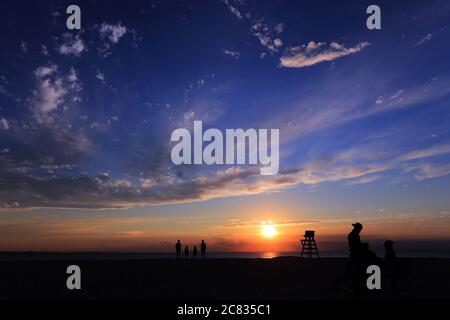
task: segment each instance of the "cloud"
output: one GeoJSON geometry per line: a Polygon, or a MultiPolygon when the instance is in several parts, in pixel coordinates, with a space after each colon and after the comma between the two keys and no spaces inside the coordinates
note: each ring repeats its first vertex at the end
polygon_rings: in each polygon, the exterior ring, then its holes
{"type": "Polygon", "coordinates": [[[0,76],[0,93],[7,95],[11,95],[11,93],[9,93],[6,87],[10,84],[9,83],[5,76],[1,75],[0,76]]]}
{"type": "Polygon", "coordinates": [[[281,226],[296,225],[301,225],[321,222],[317,220],[292,220],[288,219],[280,220],[247,220],[235,219],[231,219],[229,222],[221,225],[223,227],[246,227],[259,226],[263,225],[268,224],[281,227],[281,226]]]}
{"type": "Polygon", "coordinates": [[[222,51],[225,56],[230,57],[235,59],[239,59],[240,57],[240,53],[239,51],[231,50],[224,49],[223,51],[222,51]]]}
{"type": "MultiPolygon", "coordinates": [[[[58,164],[53,161],[39,165],[41,169],[53,174],[41,175],[37,170],[17,170],[17,166],[6,166],[0,169],[2,180],[0,187],[0,201],[6,209],[16,203],[15,207],[26,208],[49,207],[91,209],[124,208],[145,205],[179,204],[225,197],[246,196],[280,191],[298,185],[307,185],[312,186],[328,182],[343,182],[348,185],[353,185],[372,182],[380,178],[379,173],[401,168],[405,172],[415,172],[414,177],[419,180],[450,174],[450,165],[420,164],[411,165],[406,163],[412,159],[427,157],[434,154],[441,154],[448,147],[442,146],[432,149],[417,150],[402,157],[393,157],[389,154],[384,154],[384,159],[376,159],[369,155],[359,156],[362,150],[348,150],[332,155],[318,156],[295,168],[282,170],[275,176],[261,176],[258,168],[253,166],[235,167],[208,173],[197,173],[192,176],[163,171],[156,171],[149,177],[137,179],[121,178],[113,178],[103,172],[97,176],[79,175],[63,175],[61,171],[73,168],[65,163],[58,164]]],[[[310,221],[284,221],[271,221],[277,224],[309,223],[310,221]]],[[[260,222],[235,222],[228,226],[252,225],[260,222]]]]}
{"type": "Polygon", "coordinates": [[[259,168],[253,167],[248,168],[234,167],[207,175],[201,175],[190,179],[164,173],[159,176],[154,176],[149,180],[142,180],[136,185],[129,180],[124,178],[114,179],[103,173],[96,177],[82,176],[77,177],[63,176],[56,173],[49,177],[39,177],[36,173],[32,175],[27,172],[18,172],[12,168],[6,168],[2,174],[3,182],[0,186],[0,203],[9,203],[16,200],[22,208],[48,207],[101,209],[105,208],[124,208],[142,205],[156,205],[182,203],[212,199],[222,197],[252,195],[281,190],[301,183],[311,185],[323,182],[351,179],[386,170],[385,166],[367,165],[363,167],[346,166],[341,168],[327,168],[312,164],[308,166],[285,171],[276,176],[267,178],[259,175],[259,168]],[[14,186],[22,186],[19,193],[14,186]]]}
{"type": "MultiPolygon", "coordinates": [[[[284,23],[278,23],[272,28],[264,22],[264,18],[258,19],[252,19],[252,15],[249,13],[242,15],[240,11],[238,10],[237,5],[232,5],[229,0],[221,0],[236,17],[240,20],[247,20],[252,22],[250,33],[258,39],[260,44],[264,47],[269,50],[271,54],[278,52],[283,45],[282,40],[277,36],[284,32],[285,27],[284,23]]],[[[263,55],[260,55],[260,59],[264,57],[263,55]]],[[[242,2],[238,1],[241,6],[242,2]]]]}
{"type": "Polygon", "coordinates": [[[279,39],[277,38],[273,40],[275,48],[276,46],[277,48],[282,46],[283,44],[283,42],[279,39]]]}
{"type": "Polygon", "coordinates": [[[50,79],[39,80],[38,87],[33,93],[34,107],[36,118],[39,123],[49,122],[50,118],[47,115],[62,105],[64,101],[63,98],[66,95],[67,91],[63,85],[61,78],[58,78],[52,82],[50,79]]]}
{"type": "Polygon", "coordinates": [[[248,242],[244,240],[240,239],[236,239],[232,237],[228,236],[217,236],[213,237],[213,243],[212,245],[216,251],[220,251],[237,250],[235,249],[240,248],[242,249],[246,244],[247,246],[248,242]]]}
{"type": "Polygon", "coordinates": [[[28,51],[28,46],[26,42],[25,41],[21,41],[21,50],[23,53],[27,53],[28,51]]]}
{"type": "Polygon", "coordinates": [[[374,175],[370,176],[370,175],[368,176],[364,176],[360,178],[355,179],[349,182],[350,185],[355,185],[364,184],[376,181],[380,179],[382,177],[374,175]]]}
{"type": "Polygon", "coordinates": [[[421,164],[413,166],[407,166],[405,170],[407,172],[417,172],[414,176],[416,179],[421,180],[429,179],[444,176],[450,174],[450,164],[442,164],[424,163],[426,164],[421,164]]]}
{"type": "Polygon", "coordinates": [[[1,118],[0,121],[0,130],[3,130],[8,131],[10,129],[8,121],[4,118],[1,118]]]}
{"type": "Polygon", "coordinates": [[[278,34],[281,28],[279,23],[273,30],[266,24],[265,24],[263,19],[256,21],[251,28],[251,31],[254,36],[257,37],[261,45],[266,48],[273,53],[278,52],[279,48],[283,47],[283,42],[278,38],[274,37],[274,30],[278,34]]]}
{"type": "Polygon", "coordinates": [[[105,81],[105,77],[103,73],[98,70],[97,69],[96,75],[95,75],[97,79],[103,82],[105,81]]]}
{"type": "Polygon", "coordinates": [[[284,31],[285,27],[284,23],[280,23],[278,24],[274,27],[274,31],[278,34],[280,34],[284,31]]]}
{"type": "Polygon", "coordinates": [[[127,31],[127,27],[121,25],[120,21],[117,25],[109,24],[108,24],[104,22],[100,27],[100,36],[103,38],[108,38],[111,42],[115,44],[119,42],[122,37],[126,35],[127,31]]]}
{"type": "Polygon", "coordinates": [[[368,42],[364,42],[358,43],[355,47],[347,48],[343,45],[336,42],[331,42],[327,47],[327,43],[319,42],[318,43],[312,41],[305,45],[289,48],[280,59],[280,65],[284,67],[293,68],[298,68],[307,67],[326,61],[333,61],[340,58],[360,52],[365,48],[370,45],[368,42]]]}
{"type": "Polygon", "coordinates": [[[285,111],[272,116],[269,121],[263,123],[262,127],[282,127],[283,141],[293,140],[300,136],[325,129],[334,128],[344,124],[374,115],[404,108],[411,108],[424,103],[441,99],[450,93],[450,78],[433,79],[404,89],[395,89],[382,95],[382,98],[368,100],[367,97],[374,94],[362,88],[355,89],[354,82],[359,80],[347,79],[347,81],[340,83],[324,82],[321,88],[316,89],[322,94],[312,94],[305,96],[285,111]],[[323,94],[323,88],[327,88],[327,95],[323,94]]]}
{"type": "Polygon", "coordinates": [[[63,35],[64,41],[57,49],[57,50],[60,54],[67,55],[73,55],[79,57],[83,51],[85,51],[86,48],[84,43],[82,39],[80,39],[78,35],[73,36],[72,34],[68,33],[67,33],[63,35]]]}
{"type": "Polygon", "coordinates": [[[140,181],[140,186],[145,189],[148,189],[156,186],[156,181],[153,179],[145,179],[141,178],[140,181]]]}
{"type": "Polygon", "coordinates": [[[382,104],[384,101],[384,95],[383,97],[382,95],[378,97],[376,101],[376,104],[382,104]]]}
{"type": "Polygon", "coordinates": [[[236,17],[241,20],[245,19],[244,18],[240,11],[236,7],[231,4],[229,0],[221,0],[221,2],[225,4],[231,13],[236,17]]]}
{"type": "Polygon", "coordinates": [[[78,81],[78,77],[76,72],[74,68],[72,67],[70,70],[70,72],[67,78],[69,82],[74,82],[78,81]]]}
{"type": "Polygon", "coordinates": [[[7,89],[1,84],[0,85],[0,93],[7,95],[9,95],[9,93],[7,89]]]}
{"type": "Polygon", "coordinates": [[[39,78],[44,78],[53,74],[57,71],[57,66],[53,64],[51,64],[47,66],[42,66],[37,68],[35,72],[35,76],[39,78]]]}
{"type": "Polygon", "coordinates": [[[418,42],[413,45],[413,47],[415,47],[420,46],[429,41],[436,35],[436,32],[432,32],[434,33],[429,33],[418,41],[418,42]]]}
{"type": "Polygon", "coordinates": [[[51,123],[53,119],[51,114],[64,104],[66,95],[70,93],[72,94],[72,101],[77,102],[82,99],[77,95],[81,90],[81,85],[78,81],[78,77],[74,68],[71,68],[69,74],[65,77],[58,74],[58,67],[52,63],[50,65],[42,66],[36,69],[34,73],[36,78],[37,88],[34,90],[30,101],[33,113],[37,122],[41,124],[47,124],[51,123]]]}
{"type": "Polygon", "coordinates": [[[424,149],[422,149],[411,151],[396,158],[397,161],[407,161],[420,159],[432,157],[450,153],[450,146],[448,143],[447,145],[443,145],[435,146],[424,149]]]}
{"type": "Polygon", "coordinates": [[[42,44],[41,47],[41,52],[44,56],[48,56],[49,54],[48,49],[46,45],[42,44]]]}

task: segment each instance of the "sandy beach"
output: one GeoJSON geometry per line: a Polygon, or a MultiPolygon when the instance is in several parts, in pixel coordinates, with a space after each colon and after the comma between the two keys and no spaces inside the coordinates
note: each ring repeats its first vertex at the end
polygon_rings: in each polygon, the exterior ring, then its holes
{"type": "MultiPolygon", "coordinates": [[[[344,276],[347,259],[339,258],[324,258],[309,260],[293,257],[282,257],[271,259],[185,259],[93,260],[63,260],[1,261],[0,267],[2,278],[0,282],[0,299],[123,299],[182,300],[204,299],[208,300],[245,299],[306,300],[353,299],[350,290],[336,288],[336,280],[344,276]],[[80,266],[82,271],[82,291],[69,291],[66,287],[66,267],[73,264],[80,266]]],[[[417,299],[450,298],[450,278],[447,273],[450,268],[450,259],[436,258],[412,258],[410,277],[399,280],[399,293],[394,296],[387,281],[383,281],[381,290],[363,293],[362,299],[417,299]]],[[[344,286],[350,288],[348,281],[344,286]]]]}

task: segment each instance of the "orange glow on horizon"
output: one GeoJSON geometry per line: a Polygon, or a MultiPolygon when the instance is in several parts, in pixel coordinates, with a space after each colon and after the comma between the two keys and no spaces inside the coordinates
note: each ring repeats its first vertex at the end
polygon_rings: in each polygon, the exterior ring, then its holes
{"type": "Polygon", "coordinates": [[[209,252],[262,252],[299,251],[300,242],[305,230],[315,230],[319,250],[332,250],[336,248],[347,248],[347,235],[352,229],[351,224],[358,220],[365,226],[361,236],[362,240],[372,243],[390,239],[394,241],[442,240],[449,241],[448,227],[450,219],[445,215],[434,218],[424,214],[383,215],[376,218],[346,217],[317,219],[313,216],[288,215],[267,206],[247,210],[237,211],[227,217],[227,212],[212,215],[198,216],[193,213],[182,216],[152,215],[135,216],[122,214],[112,215],[101,212],[94,215],[71,216],[46,214],[32,215],[28,212],[4,212],[0,221],[0,229],[9,232],[3,232],[0,251],[139,251],[172,252],[176,241],[180,239],[183,244],[190,247],[198,246],[203,238],[207,244],[209,252]]]}

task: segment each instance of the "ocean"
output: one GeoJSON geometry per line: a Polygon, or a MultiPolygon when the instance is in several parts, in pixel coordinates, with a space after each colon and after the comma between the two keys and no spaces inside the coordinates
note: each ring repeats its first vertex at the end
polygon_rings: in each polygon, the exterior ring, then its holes
{"type": "MultiPolygon", "coordinates": [[[[0,252],[0,261],[37,260],[111,260],[146,259],[175,259],[175,252],[63,252],[0,252]]],[[[300,252],[211,252],[207,254],[207,258],[218,259],[240,258],[243,259],[270,259],[278,257],[296,256],[300,258],[300,252]]],[[[424,258],[432,257],[441,258],[450,258],[450,250],[409,250],[396,253],[399,257],[424,258]]],[[[333,257],[340,258],[348,257],[348,253],[344,251],[320,251],[320,257],[333,257]]],[[[379,257],[383,257],[383,252],[375,252],[379,257]]],[[[199,254],[196,259],[201,259],[199,254]]],[[[192,254],[188,258],[193,259],[192,254]]],[[[181,258],[184,259],[183,253],[181,258]]]]}

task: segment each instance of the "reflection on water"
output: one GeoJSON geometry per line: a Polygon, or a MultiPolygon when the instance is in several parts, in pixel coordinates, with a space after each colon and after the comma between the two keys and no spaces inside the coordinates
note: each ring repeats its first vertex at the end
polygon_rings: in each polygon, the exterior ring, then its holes
{"type": "Polygon", "coordinates": [[[260,254],[260,258],[264,258],[269,259],[282,255],[281,253],[275,252],[265,252],[260,254]]]}

